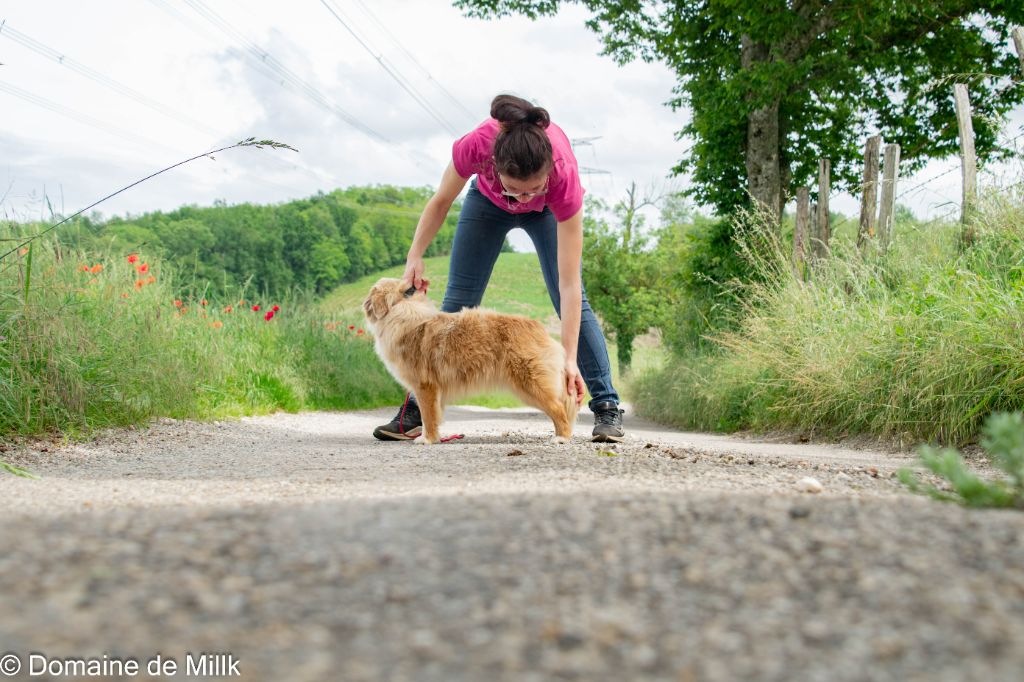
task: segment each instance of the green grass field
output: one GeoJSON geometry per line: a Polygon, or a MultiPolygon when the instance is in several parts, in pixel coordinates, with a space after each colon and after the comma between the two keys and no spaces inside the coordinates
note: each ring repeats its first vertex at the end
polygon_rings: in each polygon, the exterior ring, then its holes
{"type": "MultiPolygon", "coordinates": [[[[481,305],[504,313],[520,314],[546,322],[555,315],[543,281],[536,255],[532,253],[503,253],[498,259],[481,305]]],[[[405,267],[401,265],[370,275],[353,282],[342,285],[326,296],[320,306],[325,312],[336,313],[361,312],[361,305],[371,286],[381,277],[401,277],[405,267]]],[[[425,276],[429,281],[429,297],[440,306],[447,283],[449,264],[449,256],[425,258],[425,276]]]]}

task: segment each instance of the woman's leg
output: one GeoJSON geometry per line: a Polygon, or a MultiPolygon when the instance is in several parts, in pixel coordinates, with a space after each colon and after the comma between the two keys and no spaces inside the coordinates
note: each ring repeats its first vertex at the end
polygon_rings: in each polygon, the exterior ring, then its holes
{"type": "Polygon", "coordinates": [[[442,312],[457,312],[463,308],[479,306],[493,269],[508,232],[515,226],[519,218],[498,208],[477,190],[474,183],[470,189],[461,210],[451,252],[448,282],[441,307],[442,312]]]}
{"type": "MultiPolygon", "coordinates": [[[[583,290],[580,333],[577,358],[580,371],[591,395],[589,406],[592,410],[599,403],[611,401],[618,405],[620,398],[612,384],[610,361],[603,333],[583,290]]],[[[560,294],[558,284],[557,249],[557,222],[550,210],[546,209],[538,214],[531,214],[529,220],[524,220],[522,226],[530,237],[536,248],[546,286],[556,312],[560,317],[560,294]]]]}

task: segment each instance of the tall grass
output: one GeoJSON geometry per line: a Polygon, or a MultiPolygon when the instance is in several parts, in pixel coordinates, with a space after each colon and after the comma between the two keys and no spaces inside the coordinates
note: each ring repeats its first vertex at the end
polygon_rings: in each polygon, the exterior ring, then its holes
{"type": "Polygon", "coordinates": [[[394,403],[403,395],[377,359],[358,316],[336,317],[323,313],[299,292],[280,301],[266,300],[243,287],[228,300],[180,299],[179,292],[191,289],[178,272],[141,252],[134,263],[121,253],[84,254],[67,252],[56,240],[43,238],[14,254],[15,264],[0,271],[0,437],[58,432],[73,436],[108,426],[142,423],[154,416],[207,418],[284,410],[364,407],[394,403]],[[275,304],[280,307],[269,320],[265,317],[275,304]]]}
{"type": "Polygon", "coordinates": [[[895,240],[888,254],[870,252],[862,257],[849,241],[836,243],[832,257],[816,265],[806,283],[790,273],[786,252],[755,217],[747,216],[737,231],[740,247],[759,275],[742,288],[743,311],[736,331],[715,333],[713,351],[675,359],[663,371],[646,374],[635,383],[638,408],[648,415],[689,428],[736,429],[790,429],[828,437],[861,434],[900,441],[925,440],[961,444],[973,440],[987,414],[1024,407],[1024,199],[1019,190],[986,197],[973,221],[978,240],[966,248],[961,245],[959,224],[952,222],[897,226],[895,240]]]}

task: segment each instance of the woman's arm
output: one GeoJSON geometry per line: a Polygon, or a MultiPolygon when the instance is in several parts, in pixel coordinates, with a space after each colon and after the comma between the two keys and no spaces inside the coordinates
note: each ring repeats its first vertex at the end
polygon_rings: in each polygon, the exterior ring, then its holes
{"type": "Polygon", "coordinates": [[[558,265],[561,325],[561,340],[566,353],[567,391],[571,394],[575,394],[578,405],[582,404],[585,387],[577,365],[577,354],[581,320],[582,295],[581,265],[583,244],[582,207],[573,217],[557,223],[557,259],[558,265]]]}
{"type": "Polygon", "coordinates": [[[451,161],[443,174],[439,187],[423,209],[407,257],[407,263],[403,279],[407,279],[418,289],[424,288],[429,281],[422,279],[424,269],[423,255],[444,222],[451,207],[468,180],[458,175],[451,161]]]}

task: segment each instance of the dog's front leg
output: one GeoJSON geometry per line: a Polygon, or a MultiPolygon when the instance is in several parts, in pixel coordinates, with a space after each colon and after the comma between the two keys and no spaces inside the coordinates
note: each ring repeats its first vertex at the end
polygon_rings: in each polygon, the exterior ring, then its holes
{"type": "Polygon", "coordinates": [[[440,394],[434,386],[419,386],[414,391],[419,405],[423,424],[423,433],[414,441],[423,444],[434,444],[440,441],[439,430],[442,414],[442,408],[440,402],[440,394]]]}

